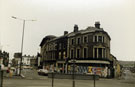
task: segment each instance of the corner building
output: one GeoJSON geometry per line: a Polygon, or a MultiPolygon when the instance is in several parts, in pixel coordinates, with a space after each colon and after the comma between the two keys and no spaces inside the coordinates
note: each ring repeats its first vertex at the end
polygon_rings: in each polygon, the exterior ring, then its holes
{"type": "Polygon", "coordinates": [[[72,74],[73,70],[73,59],[75,62],[75,73],[78,74],[96,74],[100,76],[101,77],[115,77],[114,74],[115,73],[114,62],[111,58],[110,56],[112,55],[110,52],[110,41],[111,39],[107,32],[104,31],[103,28],[100,28],[100,24],[99,22],[95,22],[95,26],[93,27],[87,27],[87,28],[83,30],[79,30],[79,29],[78,25],[75,25],[74,28],[73,32],[69,33],[66,31],[64,31],[64,35],[59,37],[58,37],[51,35],[45,37],[40,44],[41,50],[40,54],[41,56],[41,63],[43,67],[44,68],[50,70],[54,70],[58,72],[72,74]]]}

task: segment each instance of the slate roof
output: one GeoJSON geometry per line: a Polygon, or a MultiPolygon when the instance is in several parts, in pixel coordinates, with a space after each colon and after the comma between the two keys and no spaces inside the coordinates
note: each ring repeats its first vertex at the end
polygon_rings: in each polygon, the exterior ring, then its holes
{"type": "Polygon", "coordinates": [[[44,46],[43,45],[47,40],[52,39],[57,37],[53,35],[47,35],[49,36],[45,36],[42,40],[40,44],[40,46],[44,46]]]}
{"type": "MultiPolygon", "coordinates": [[[[72,37],[76,35],[77,34],[83,34],[90,33],[94,32],[92,33],[97,32],[103,32],[107,34],[109,38],[110,39],[111,39],[107,32],[104,31],[103,28],[100,28],[100,29],[90,26],[88,27],[87,28],[82,30],[78,30],[78,32],[72,32],[62,36],[56,37],[55,35],[54,38],[50,39],[50,41],[49,42],[57,40],[61,38],[68,37],[72,37]]],[[[54,35],[49,35],[45,37],[42,41],[40,45],[40,46],[44,43],[43,40],[47,37],[52,36],[54,35]]]]}
{"type": "Polygon", "coordinates": [[[89,27],[83,30],[79,30],[78,32],[72,32],[68,34],[68,37],[70,37],[74,36],[78,33],[83,34],[93,32],[100,31],[104,31],[103,28],[98,29],[98,28],[93,27],[89,27]]]}

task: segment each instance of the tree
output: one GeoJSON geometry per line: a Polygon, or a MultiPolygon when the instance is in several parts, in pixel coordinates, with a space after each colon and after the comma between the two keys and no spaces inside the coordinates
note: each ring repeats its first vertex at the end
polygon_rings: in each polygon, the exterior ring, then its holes
{"type": "Polygon", "coordinates": [[[3,60],[3,62],[4,66],[8,66],[9,60],[9,53],[4,51],[2,52],[0,49],[0,58],[4,59],[3,60]]]}

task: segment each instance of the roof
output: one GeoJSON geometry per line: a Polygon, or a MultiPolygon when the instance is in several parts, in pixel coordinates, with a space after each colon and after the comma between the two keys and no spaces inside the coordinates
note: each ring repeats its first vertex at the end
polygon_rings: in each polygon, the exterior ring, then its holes
{"type": "Polygon", "coordinates": [[[106,33],[109,38],[110,39],[111,39],[107,32],[102,29],[104,28],[97,29],[99,28],[92,27],[91,26],[87,27],[87,28],[83,30],[79,30],[78,32],[72,32],[68,34],[68,37],[71,37],[76,35],[77,34],[82,34],[91,33],[94,32],[92,33],[97,32],[102,32],[106,33]]]}
{"type": "Polygon", "coordinates": [[[53,35],[47,35],[49,36],[45,36],[42,40],[40,44],[40,46],[44,46],[42,45],[48,40],[50,40],[57,37],[53,35]]]}
{"type": "Polygon", "coordinates": [[[104,31],[102,28],[100,29],[93,27],[89,27],[83,30],[79,30],[78,32],[71,32],[69,35],[68,33],[68,37],[70,37],[74,36],[78,33],[83,34],[93,32],[100,31],[104,31]]]}
{"type": "Polygon", "coordinates": [[[60,39],[61,38],[68,37],[72,37],[76,35],[77,34],[83,34],[90,33],[94,32],[92,33],[97,32],[102,32],[106,33],[109,38],[110,39],[111,39],[107,32],[104,31],[103,28],[98,29],[98,28],[90,26],[86,28],[87,29],[80,30],[77,32],[72,32],[68,34],[58,37],[51,35],[45,37],[42,41],[40,45],[41,47],[43,45],[48,37],[55,37],[49,40],[52,41],[54,41],[60,39]]]}

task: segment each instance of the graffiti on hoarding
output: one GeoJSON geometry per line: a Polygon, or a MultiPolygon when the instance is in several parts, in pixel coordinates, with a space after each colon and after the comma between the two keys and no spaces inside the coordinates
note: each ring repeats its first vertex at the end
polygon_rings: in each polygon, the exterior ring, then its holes
{"type": "MultiPolygon", "coordinates": [[[[108,68],[106,67],[100,67],[86,66],[76,66],[75,69],[76,73],[79,74],[95,74],[100,76],[101,77],[107,77],[108,73],[108,68]]],[[[68,65],[68,72],[72,72],[72,66],[68,65]]]]}
{"type": "Polygon", "coordinates": [[[90,65],[88,68],[88,73],[92,73],[92,67],[90,65]]]}

